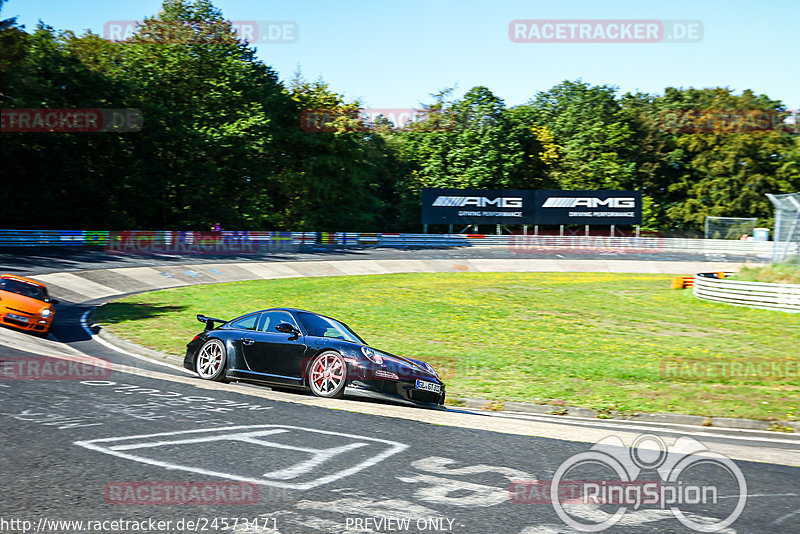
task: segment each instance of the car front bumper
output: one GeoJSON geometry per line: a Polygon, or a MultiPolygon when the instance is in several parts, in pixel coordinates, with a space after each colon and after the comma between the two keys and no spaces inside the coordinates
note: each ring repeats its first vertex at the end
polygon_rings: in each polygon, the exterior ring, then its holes
{"type": "Polygon", "coordinates": [[[0,324],[27,331],[46,333],[50,330],[52,323],[52,315],[47,318],[43,318],[37,314],[29,314],[17,311],[10,311],[4,308],[0,308],[0,324]]]}
{"type": "Polygon", "coordinates": [[[441,407],[444,403],[446,394],[444,385],[440,384],[442,392],[438,393],[415,388],[415,382],[400,380],[354,380],[348,383],[344,394],[349,395],[399,402],[416,406],[441,407]]]}

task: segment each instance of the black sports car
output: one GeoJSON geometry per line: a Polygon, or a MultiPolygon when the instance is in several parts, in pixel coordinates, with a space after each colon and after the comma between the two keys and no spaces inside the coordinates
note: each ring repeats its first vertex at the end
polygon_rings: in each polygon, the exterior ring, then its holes
{"type": "Polygon", "coordinates": [[[373,397],[418,405],[441,406],[445,400],[445,386],[433,367],[422,361],[397,356],[372,348],[345,324],[329,317],[306,311],[286,308],[276,308],[250,313],[229,321],[197,315],[197,319],[206,324],[206,329],[188,344],[183,366],[196,372],[202,379],[223,381],[232,379],[266,384],[278,389],[285,388],[309,390],[319,397],[337,398],[346,395],[373,397]]]}

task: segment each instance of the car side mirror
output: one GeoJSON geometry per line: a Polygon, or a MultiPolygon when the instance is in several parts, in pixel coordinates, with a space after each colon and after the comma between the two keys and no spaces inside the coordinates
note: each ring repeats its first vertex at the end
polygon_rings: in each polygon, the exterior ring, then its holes
{"type": "Polygon", "coordinates": [[[60,300],[50,298],[46,301],[53,305],[55,305],[60,304],[60,300]]]}
{"type": "Polygon", "coordinates": [[[275,327],[278,332],[289,334],[299,334],[300,332],[292,325],[288,323],[280,323],[275,327]]]}

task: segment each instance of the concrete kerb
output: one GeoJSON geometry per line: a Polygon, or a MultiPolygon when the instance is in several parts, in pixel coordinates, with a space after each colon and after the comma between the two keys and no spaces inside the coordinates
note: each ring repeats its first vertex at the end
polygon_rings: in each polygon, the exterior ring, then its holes
{"type": "Polygon", "coordinates": [[[173,365],[182,368],[183,366],[183,358],[181,357],[150,349],[121,338],[106,330],[99,328],[95,335],[107,343],[123,351],[125,351],[155,360],[173,365]]]}
{"type": "MultiPolygon", "coordinates": [[[[557,260],[440,260],[415,261],[403,260],[355,260],[332,262],[294,262],[239,264],[186,265],[179,268],[185,273],[191,270],[201,273],[210,268],[214,269],[215,278],[234,279],[265,279],[310,276],[367,275],[372,273],[443,272],[463,271],[484,272],[626,272],[680,274],[703,270],[736,270],[743,264],[722,262],[711,263],[691,262],[646,262],[622,260],[573,260],[561,262],[557,260]],[[229,277],[218,271],[226,266],[236,266],[237,274],[229,277]],[[244,273],[252,273],[252,277],[240,278],[244,273]]],[[[774,425],[800,432],[800,422],[769,422],[756,420],[661,413],[622,414],[615,412],[606,413],[580,407],[545,405],[523,402],[468,398],[451,398],[453,407],[461,406],[471,409],[565,416],[588,419],[611,419],[619,421],[635,421],[759,430],[766,430],[774,425]]],[[[111,293],[118,291],[118,295],[198,283],[210,283],[201,275],[195,280],[176,283],[173,277],[157,267],[113,268],[114,273],[126,275],[137,282],[126,288],[91,285],[84,302],[95,296],[109,297],[111,293]],[[143,288],[141,275],[145,275],[147,288],[143,288]],[[146,268],[157,272],[142,272],[146,268]]],[[[124,351],[181,367],[183,358],[146,348],[118,337],[101,328],[96,335],[108,343],[124,351]]],[[[50,278],[46,282],[75,294],[78,289],[81,272],[72,271],[69,278],[47,275],[37,278],[50,278]]]]}
{"type": "Polygon", "coordinates": [[[791,428],[796,432],[800,432],[800,422],[780,421],[766,421],[736,418],[712,417],[682,414],[662,413],[640,413],[626,414],[614,411],[610,412],[603,412],[581,407],[549,405],[515,401],[503,401],[475,398],[457,398],[448,399],[452,406],[495,412],[511,412],[529,414],[562,416],[571,418],[612,420],[616,421],[661,423],[666,424],[753,430],[769,430],[774,426],[784,429],[787,433],[791,428]]]}

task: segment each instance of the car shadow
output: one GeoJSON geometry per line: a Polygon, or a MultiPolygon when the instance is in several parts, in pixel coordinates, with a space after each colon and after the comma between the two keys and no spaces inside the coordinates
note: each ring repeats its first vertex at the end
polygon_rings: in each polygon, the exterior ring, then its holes
{"type": "MultiPolygon", "coordinates": [[[[97,306],[88,304],[78,304],[62,301],[55,308],[55,317],[50,333],[53,340],[64,343],[70,343],[90,340],[91,336],[87,331],[87,327],[92,335],[98,334],[100,326],[90,326],[91,321],[86,321],[88,312],[97,306]]],[[[137,303],[111,302],[103,306],[102,316],[105,321],[114,322],[129,320],[133,321],[164,316],[169,313],[185,311],[188,306],[163,306],[137,303]]]]}

